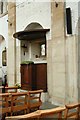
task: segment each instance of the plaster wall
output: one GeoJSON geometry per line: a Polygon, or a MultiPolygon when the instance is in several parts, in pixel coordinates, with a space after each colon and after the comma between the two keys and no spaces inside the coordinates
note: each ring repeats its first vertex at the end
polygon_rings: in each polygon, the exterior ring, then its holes
{"type": "Polygon", "coordinates": [[[0,77],[3,77],[6,73],[7,75],[7,67],[6,66],[2,66],[2,51],[6,48],[4,47],[8,48],[8,22],[7,24],[8,15],[4,15],[6,16],[0,17],[0,36],[1,34],[4,38],[4,39],[0,44],[0,77]]]}
{"type": "Polygon", "coordinates": [[[55,2],[52,2],[51,5],[51,15],[52,13],[51,20],[51,32],[52,30],[51,35],[51,39],[52,40],[48,41],[47,42],[48,47],[47,45],[48,50],[47,48],[48,53],[47,58],[48,70],[47,74],[48,72],[48,86],[49,100],[54,104],[60,105],[65,103],[65,94],[66,96],[65,91],[66,93],[65,89],[66,83],[65,85],[66,80],[65,63],[65,44],[66,46],[65,41],[65,35],[64,18],[64,2],[60,2],[58,3],[58,7],[55,6],[55,2]]]}
{"type": "Polygon", "coordinates": [[[48,45],[47,48],[48,53],[47,57],[48,67],[48,89],[49,99],[53,104],[57,104],[59,105],[78,101],[78,86],[77,82],[78,78],[78,73],[77,52],[78,43],[77,39],[75,35],[76,34],[76,30],[78,18],[77,14],[78,10],[77,5],[78,5],[76,2],[76,4],[72,2],[72,4],[66,3],[66,7],[71,7],[72,13],[72,31],[73,31],[72,35],[68,35],[66,31],[65,12],[65,4],[61,2],[58,3],[58,7],[55,7],[54,1],[52,4],[52,17],[51,21],[52,29],[51,39],[50,41],[46,41],[48,42],[47,45],[48,45]]]}
{"type": "Polygon", "coordinates": [[[8,52],[7,50],[8,54],[8,62],[7,66],[8,78],[8,82],[9,86],[14,86],[14,85],[16,81],[16,41],[13,37],[13,34],[16,30],[16,8],[15,10],[16,6],[15,8],[15,2],[10,3],[12,2],[8,2],[8,20],[12,23],[11,25],[8,21],[8,52]]]}
{"type": "Polygon", "coordinates": [[[6,15],[0,18],[0,35],[2,35],[5,39],[7,48],[8,46],[7,47],[8,37],[8,24],[7,19],[8,21],[8,15],[6,15]]]}
{"type": "Polygon", "coordinates": [[[66,89],[65,87],[66,91],[66,97],[67,103],[73,102],[77,102],[78,100],[78,64],[77,59],[78,61],[77,54],[77,47],[78,47],[77,43],[78,43],[77,39],[75,35],[67,37],[66,38],[66,89]]]}

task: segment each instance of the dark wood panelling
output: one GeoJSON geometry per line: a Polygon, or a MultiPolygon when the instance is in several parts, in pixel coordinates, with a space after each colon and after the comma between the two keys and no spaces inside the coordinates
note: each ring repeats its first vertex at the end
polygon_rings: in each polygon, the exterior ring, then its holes
{"type": "Polygon", "coordinates": [[[37,89],[43,89],[46,93],[47,89],[47,64],[44,63],[40,64],[42,63],[38,64],[35,64],[36,76],[36,83],[37,89]]]}
{"type": "Polygon", "coordinates": [[[23,64],[21,66],[21,85],[22,89],[31,90],[43,89],[45,93],[47,90],[47,64],[45,63],[41,63],[39,64],[27,64],[29,65],[23,64]]]}

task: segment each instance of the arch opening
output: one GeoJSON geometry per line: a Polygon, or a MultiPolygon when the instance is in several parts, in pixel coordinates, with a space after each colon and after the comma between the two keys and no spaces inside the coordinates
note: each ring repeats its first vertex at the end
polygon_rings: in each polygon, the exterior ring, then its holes
{"type": "Polygon", "coordinates": [[[43,29],[43,28],[39,23],[33,22],[29,24],[24,30],[29,30],[34,29],[32,30],[39,29],[43,29]]]}

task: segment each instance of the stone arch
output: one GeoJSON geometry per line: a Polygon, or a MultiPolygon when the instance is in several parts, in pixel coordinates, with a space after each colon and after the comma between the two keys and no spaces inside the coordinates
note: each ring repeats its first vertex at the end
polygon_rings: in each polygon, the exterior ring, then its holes
{"type": "Polygon", "coordinates": [[[6,42],[4,36],[0,35],[0,56],[1,64],[0,62],[1,66],[6,66],[6,58],[7,60],[6,55],[7,57],[6,50],[6,42]]]}
{"type": "Polygon", "coordinates": [[[43,29],[43,28],[40,24],[36,22],[33,22],[29,24],[28,25],[24,30],[37,29],[43,29]]]}
{"type": "Polygon", "coordinates": [[[0,45],[5,39],[1,34],[0,37],[0,45]]]}

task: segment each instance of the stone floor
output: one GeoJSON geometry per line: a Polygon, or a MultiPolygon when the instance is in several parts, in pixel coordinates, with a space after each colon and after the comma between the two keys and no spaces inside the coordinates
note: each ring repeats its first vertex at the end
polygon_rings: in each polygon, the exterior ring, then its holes
{"type": "Polygon", "coordinates": [[[49,109],[54,108],[59,106],[54,105],[49,102],[43,102],[41,107],[39,108],[44,110],[45,109],[49,109]]]}
{"type": "MultiPolygon", "coordinates": [[[[41,107],[40,108],[40,109],[45,110],[46,109],[50,109],[58,107],[59,106],[54,105],[49,102],[43,102],[41,107]]],[[[57,117],[59,116],[55,115],[49,115],[51,116],[47,116],[43,119],[43,117],[41,120],[58,120],[57,117]]]]}

